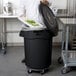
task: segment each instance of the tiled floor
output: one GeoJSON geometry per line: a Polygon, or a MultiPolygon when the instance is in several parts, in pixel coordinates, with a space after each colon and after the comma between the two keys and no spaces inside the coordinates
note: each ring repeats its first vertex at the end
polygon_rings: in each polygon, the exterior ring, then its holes
{"type": "MultiPolygon", "coordinates": [[[[28,74],[27,71],[27,70],[24,64],[21,63],[22,58],[23,60],[23,55],[24,49],[23,48],[25,47],[8,47],[7,50],[7,54],[6,55],[0,54],[0,76],[41,76],[41,74],[37,73],[28,74]]],[[[59,48],[53,48],[52,52],[53,50],[52,55],[52,64],[50,68],[50,71],[43,75],[44,76],[76,76],[76,70],[74,70],[69,73],[63,75],[62,73],[61,75],[61,68],[64,66],[60,64],[58,64],[57,60],[60,55],[61,49],[59,48]]]]}

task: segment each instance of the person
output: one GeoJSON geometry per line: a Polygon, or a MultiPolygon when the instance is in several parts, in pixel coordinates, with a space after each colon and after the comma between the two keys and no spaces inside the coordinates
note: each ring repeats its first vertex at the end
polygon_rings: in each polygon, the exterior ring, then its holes
{"type": "MultiPolygon", "coordinates": [[[[41,28],[46,28],[46,27],[43,22],[42,19],[42,18],[39,12],[39,7],[38,9],[40,2],[41,2],[47,5],[51,5],[52,4],[52,0],[21,0],[20,5],[19,11],[19,15],[20,17],[23,16],[28,17],[26,18],[34,20],[40,23],[41,24],[42,24],[41,28]]],[[[23,64],[25,61],[25,59],[23,59],[22,62],[23,64]]]]}

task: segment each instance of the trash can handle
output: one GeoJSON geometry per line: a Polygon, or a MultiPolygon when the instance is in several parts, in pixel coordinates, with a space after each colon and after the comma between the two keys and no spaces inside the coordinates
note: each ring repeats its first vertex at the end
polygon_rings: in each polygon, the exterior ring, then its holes
{"type": "Polygon", "coordinates": [[[33,33],[37,34],[35,35],[40,35],[42,31],[43,30],[38,30],[40,31],[33,31],[33,33]]]}

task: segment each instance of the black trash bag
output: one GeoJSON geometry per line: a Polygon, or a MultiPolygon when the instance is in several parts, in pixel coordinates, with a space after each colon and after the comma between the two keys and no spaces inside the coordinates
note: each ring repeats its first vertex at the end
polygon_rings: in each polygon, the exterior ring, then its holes
{"type": "Polygon", "coordinates": [[[44,23],[47,28],[52,34],[53,36],[57,36],[58,34],[58,29],[59,31],[58,27],[58,23],[56,18],[52,11],[48,6],[49,5],[46,5],[41,2],[39,6],[39,11],[42,16],[43,20],[44,23]]]}

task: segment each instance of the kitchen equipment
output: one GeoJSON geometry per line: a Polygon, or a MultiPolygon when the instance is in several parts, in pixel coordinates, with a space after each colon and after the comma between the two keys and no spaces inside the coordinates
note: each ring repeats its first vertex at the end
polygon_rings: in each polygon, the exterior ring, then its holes
{"type": "Polygon", "coordinates": [[[48,29],[33,30],[29,29],[31,28],[24,29],[26,28],[23,28],[20,33],[20,36],[24,38],[24,45],[25,59],[25,63],[27,67],[28,71],[28,73],[32,73],[34,71],[38,71],[42,74],[45,73],[45,70],[49,69],[49,68],[51,64],[52,50],[52,35],[50,34],[48,29]]]}
{"type": "Polygon", "coordinates": [[[13,13],[13,6],[11,2],[8,2],[8,4],[7,2],[3,8],[3,13],[7,15],[12,15],[13,13]]]}

